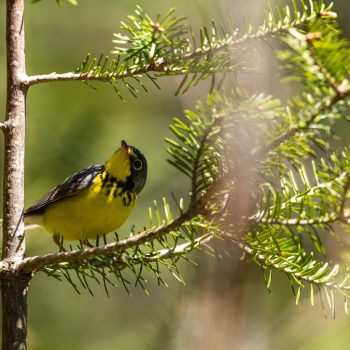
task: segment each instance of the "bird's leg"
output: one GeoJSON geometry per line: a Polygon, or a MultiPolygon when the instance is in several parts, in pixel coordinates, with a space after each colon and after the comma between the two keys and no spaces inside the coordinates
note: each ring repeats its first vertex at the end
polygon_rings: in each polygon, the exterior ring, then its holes
{"type": "Polygon", "coordinates": [[[59,252],[65,252],[66,250],[63,246],[63,236],[61,239],[61,236],[57,234],[53,234],[52,239],[53,237],[53,241],[59,248],[59,252]]]}
{"type": "Polygon", "coordinates": [[[85,239],[83,240],[79,240],[80,244],[83,246],[85,246],[89,248],[93,248],[96,247],[87,240],[89,239],[85,239]]]}

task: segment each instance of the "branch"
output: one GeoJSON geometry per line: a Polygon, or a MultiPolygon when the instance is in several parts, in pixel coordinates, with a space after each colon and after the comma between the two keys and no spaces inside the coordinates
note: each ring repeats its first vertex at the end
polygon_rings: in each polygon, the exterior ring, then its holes
{"type": "Polygon", "coordinates": [[[249,220],[251,223],[269,225],[274,225],[299,226],[320,225],[333,223],[337,221],[341,221],[341,216],[333,213],[326,216],[317,218],[318,219],[302,219],[296,218],[286,219],[266,218],[256,219],[254,215],[254,217],[250,217],[249,220]]]}
{"type": "MultiPolygon", "coordinates": [[[[143,256],[137,255],[127,256],[123,256],[114,254],[111,256],[107,256],[106,260],[95,259],[95,256],[87,261],[88,264],[97,268],[103,268],[112,266],[116,266],[125,267],[130,266],[130,264],[134,265],[154,262],[167,259],[173,260],[175,258],[182,256],[199,247],[207,244],[213,237],[213,236],[209,234],[205,234],[199,237],[198,237],[192,242],[186,242],[171,248],[166,249],[162,249],[153,253],[147,254],[143,256]]],[[[63,263],[48,265],[54,268],[67,268],[67,264],[70,262],[61,262],[63,263]]],[[[86,260],[84,260],[74,264],[71,268],[72,270],[85,265],[86,260]]]]}
{"type": "MultiPolygon", "coordinates": [[[[151,63],[131,70],[127,69],[121,72],[112,72],[106,75],[107,72],[96,74],[84,74],[71,72],[63,73],[57,73],[55,72],[48,74],[28,76],[25,80],[25,86],[31,86],[37,84],[43,83],[65,81],[112,81],[119,80],[144,74],[153,72],[162,73],[169,75],[186,75],[192,72],[187,69],[183,69],[180,67],[193,60],[199,60],[203,58],[212,57],[215,53],[228,51],[234,48],[244,44],[249,41],[258,40],[262,40],[268,37],[272,37],[277,34],[286,32],[290,29],[311,21],[318,17],[324,17],[321,12],[320,14],[313,12],[308,16],[304,15],[285,24],[264,23],[256,33],[248,33],[237,38],[233,35],[227,38],[227,40],[219,44],[218,43],[195,49],[191,52],[171,60],[166,60],[161,56],[151,63]]],[[[222,72],[226,72],[225,67],[221,67],[222,72]]],[[[195,71],[194,73],[199,73],[195,71]]]]}
{"type": "Polygon", "coordinates": [[[154,66],[149,65],[141,68],[136,69],[120,73],[113,73],[108,75],[100,74],[95,75],[93,74],[83,74],[71,72],[65,73],[58,73],[54,72],[49,74],[28,76],[24,82],[27,86],[31,86],[37,84],[49,82],[72,81],[100,81],[119,80],[130,77],[135,76],[149,72],[158,71],[158,69],[154,66]]]}
{"type": "MultiPolygon", "coordinates": [[[[169,62],[160,60],[135,69],[126,69],[121,72],[111,72],[113,73],[106,72],[97,74],[93,73],[76,73],[72,72],[64,73],[58,73],[54,72],[49,74],[28,76],[25,78],[24,83],[28,87],[33,85],[50,82],[73,81],[100,81],[104,82],[109,81],[114,82],[117,80],[122,80],[126,78],[135,77],[149,73],[162,73],[168,75],[186,75],[192,73],[186,68],[177,67],[173,66],[180,61],[173,61],[169,62]]],[[[223,68],[220,72],[227,72],[227,69],[223,68]]],[[[187,56],[191,57],[192,55],[187,56]]]]}
{"type": "Polygon", "coordinates": [[[340,209],[339,220],[344,223],[346,224],[350,224],[350,215],[346,215],[345,210],[346,212],[346,207],[345,209],[347,198],[347,193],[349,192],[350,188],[350,175],[349,173],[347,182],[344,188],[344,195],[341,204],[340,209]]]}
{"type": "MultiPolygon", "coordinates": [[[[345,296],[350,296],[350,285],[345,284],[347,277],[347,275],[342,283],[334,283],[330,281],[326,282],[322,282],[322,278],[305,275],[305,272],[301,273],[295,271],[300,267],[296,265],[293,267],[293,271],[290,267],[292,263],[287,259],[285,259],[286,264],[281,264],[277,262],[274,262],[275,258],[273,255],[269,256],[264,255],[263,253],[255,250],[245,243],[232,239],[230,240],[242,250],[252,256],[256,259],[261,262],[266,266],[270,266],[278,271],[286,273],[288,275],[292,275],[295,279],[319,286],[323,286],[336,289],[342,292],[345,296]]],[[[330,276],[333,277],[338,273],[339,266],[335,265],[329,273],[330,276]]],[[[305,268],[308,269],[314,268],[314,264],[311,264],[305,268]]],[[[325,263],[324,266],[328,267],[328,263],[325,263]]],[[[278,255],[278,259],[284,258],[278,255]]]]}
{"type": "Polygon", "coordinates": [[[330,224],[339,221],[344,223],[348,223],[348,218],[344,215],[347,193],[350,187],[350,173],[345,172],[327,182],[312,187],[306,191],[297,194],[291,197],[286,201],[281,204],[280,208],[281,210],[286,209],[288,205],[292,203],[296,204],[304,198],[302,197],[315,195],[322,189],[331,188],[330,183],[334,182],[339,183],[342,181],[346,181],[343,191],[342,199],[341,199],[338,213],[328,213],[323,216],[311,219],[289,218],[284,219],[284,218],[263,217],[268,211],[273,210],[273,206],[249,217],[249,222],[256,224],[273,225],[302,226],[315,225],[330,224]]]}
{"type": "Polygon", "coordinates": [[[327,112],[333,107],[340,101],[346,99],[350,94],[350,88],[344,82],[336,88],[337,94],[327,103],[323,103],[314,113],[306,122],[302,122],[299,126],[294,127],[277,137],[272,141],[262,148],[253,150],[250,154],[250,157],[255,157],[256,159],[260,159],[264,156],[278,147],[282,144],[290,139],[297,134],[307,130],[319,115],[327,112]]]}
{"type": "Polygon", "coordinates": [[[310,41],[308,47],[309,45],[309,51],[315,63],[318,67],[320,72],[323,76],[328,85],[334,90],[337,95],[342,95],[343,93],[342,88],[341,90],[341,85],[338,85],[335,79],[323,64],[318,58],[315,52],[314,46],[312,45],[312,41],[310,41]]]}
{"type": "MultiPolygon", "coordinates": [[[[164,249],[160,250],[156,253],[149,256],[148,259],[149,262],[155,261],[159,259],[172,259],[176,256],[183,255],[191,251],[196,247],[198,247],[206,244],[212,240],[213,236],[209,234],[204,234],[204,235],[197,238],[192,242],[187,242],[179,245],[174,248],[168,249],[164,249]]],[[[142,261],[136,257],[136,260],[133,259],[133,261],[140,262],[142,261]]]]}
{"type": "MultiPolygon", "coordinates": [[[[52,253],[41,256],[37,256],[26,258],[21,261],[17,264],[17,269],[23,272],[29,273],[48,266],[65,262],[70,262],[80,264],[86,259],[92,258],[101,255],[107,255],[113,253],[121,253],[128,249],[156,239],[165,235],[171,231],[176,229],[194,216],[200,213],[202,209],[198,206],[192,209],[192,207],[177,218],[169,223],[168,224],[144,231],[136,235],[123,240],[105,245],[101,247],[97,247],[81,250],[77,250],[66,252],[52,253]]],[[[2,263],[0,263],[0,271],[8,268],[2,263]]]]}

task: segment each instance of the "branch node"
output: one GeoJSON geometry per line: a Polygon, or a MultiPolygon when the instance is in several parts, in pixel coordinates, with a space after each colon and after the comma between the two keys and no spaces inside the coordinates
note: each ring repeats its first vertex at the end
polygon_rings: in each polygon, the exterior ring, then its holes
{"type": "Polygon", "coordinates": [[[4,129],[8,128],[8,124],[5,120],[4,122],[0,122],[0,129],[2,130],[6,130],[4,129]]]}

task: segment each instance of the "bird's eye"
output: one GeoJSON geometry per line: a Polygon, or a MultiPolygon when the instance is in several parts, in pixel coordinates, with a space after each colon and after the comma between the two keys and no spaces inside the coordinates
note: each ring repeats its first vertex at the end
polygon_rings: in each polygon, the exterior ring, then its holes
{"type": "Polygon", "coordinates": [[[137,159],[133,161],[132,165],[134,169],[138,171],[139,170],[141,170],[143,165],[141,161],[137,159]]]}

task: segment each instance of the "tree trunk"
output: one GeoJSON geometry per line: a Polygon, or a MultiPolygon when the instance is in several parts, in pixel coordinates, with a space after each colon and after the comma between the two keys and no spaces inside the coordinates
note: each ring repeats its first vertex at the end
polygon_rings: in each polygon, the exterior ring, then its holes
{"type": "Polygon", "coordinates": [[[7,71],[7,93],[6,116],[3,129],[5,137],[4,175],[3,249],[2,258],[8,267],[8,271],[1,276],[2,309],[2,324],[2,350],[15,349],[26,349],[27,288],[30,279],[29,275],[18,275],[12,264],[24,258],[25,249],[23,216],[24,198],[24,153],[25,119],[25,107],[26,87],[23,83],[25,76],[24,37],[24,23],[23,19],[24,9],[24,0],[7,0],[6,5],[7,71]]]}
{"type": "Polygon", "coordinates": [[[1,281],[2,299],[2,311],[3,315],[2,322],[2,350],[23,350],[27,349],[26,339],[27,337],[27,298],[28,284],[30,279],[30,276],[12,276],[1,281]]]}

